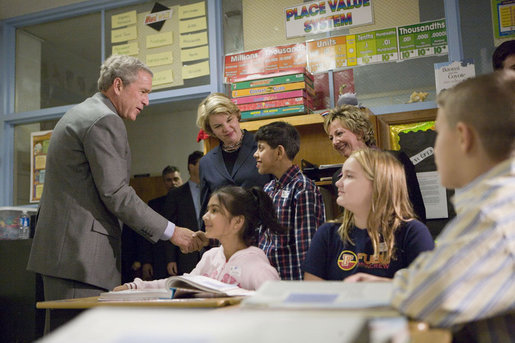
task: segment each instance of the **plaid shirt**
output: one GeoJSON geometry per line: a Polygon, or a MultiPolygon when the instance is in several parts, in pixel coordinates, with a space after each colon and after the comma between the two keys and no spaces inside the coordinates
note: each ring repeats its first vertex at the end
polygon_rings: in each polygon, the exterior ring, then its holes
{"type": "Polygon", "coordinates": [[[294,165],[278,180],[272,180],[264,186],[264,191],[272,198],[280,223],[284,226],[289,228],[289,232],[285,234],[275,234],[264,228],[260,229],[259,240],[259,247],[265,252],[271,263],[278,271],[282,280],[301,280],[303,275],[301,269],[301,265],[305,257],[316,229],[325,221],[325,209],[321,194],[314,182],[303,174],[298,166],[294,165]]]}

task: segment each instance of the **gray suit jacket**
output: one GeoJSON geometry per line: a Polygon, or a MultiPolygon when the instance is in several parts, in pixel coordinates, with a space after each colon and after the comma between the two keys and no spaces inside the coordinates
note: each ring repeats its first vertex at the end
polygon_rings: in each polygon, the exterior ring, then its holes
{"type": "Polygon", "coordinates": [[[125,125],[108,98],[100,92],[71,109],[60,119],[53,132],[47,154],[45,184],[40,204],[39,215],[28,265],[28,269],[45,275],[75,280],[100,287],[110,289],[120,284],[121,254],[121,220],[149,240],[155,242],[161,237],[167,227],[167,220],[146,205],[129,185],[131,158],[125,125]]]}

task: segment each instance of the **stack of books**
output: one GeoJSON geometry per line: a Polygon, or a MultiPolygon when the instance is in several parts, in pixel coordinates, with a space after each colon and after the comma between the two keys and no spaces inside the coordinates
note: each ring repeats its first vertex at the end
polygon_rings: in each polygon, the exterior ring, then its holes
{"type": "Polygon", "coordinates": [[[304,69],[295,69],[293,70],[271,74],[258,74],[246,76],[245,78],[237,79],[231,84],[232,100],[240,109],[242,120],[260,119],[264,117],[303,114],[312,112],[313,107],[314,87],[314,80],[313,75],[304,69]]]}

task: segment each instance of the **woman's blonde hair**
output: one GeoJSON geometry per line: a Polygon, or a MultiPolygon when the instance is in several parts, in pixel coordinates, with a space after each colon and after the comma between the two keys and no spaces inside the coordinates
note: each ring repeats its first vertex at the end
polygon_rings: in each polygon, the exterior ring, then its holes
{"type": "Polygon", "coordinates": [[[369,110],[364,107],[349,105],[344,105],[342,106],[336,107],[329,112],[324,118],[324,129],[328,135],[329,134],[328,129],[329,125],[335,120],[339,120],[341,124],[353,133],[359,138],[369,147],[374,147],[376,143],[374,132],[373,128],[369,120],[369,110]]]}
{"type": "Polygon", "coordinates": [[[214,114],[233,114],[237,116],[238,120],[241,120],[241,114],[239,109],[225,94],[221,93],[212,93],[205,98],[198,106],[197,119],[197,126],[203,130],[210,135],[214,136],[213,132],[209,124],[209,117],[214,114]]]}
{"type": "MultiPolygon", "coordinates": [[[[414,212],[408,194],[404,169],[401,163],[391,153],[369,148],[353,152],[349,158],[354,158],[362,167],[366,176],[372,183],[372,203],[367,222],[367,231],[372,241],[375,256],[383,255],[385,261],[389,261],[395,254],[395,233],[405,221],[409,221],[415,218],[414,212]],[[379,246],[382,241],[386,247],[386,252],[379,251],[379,246]]],[[[354,214],[346,209],[343,216],[342,224],[338,230],[340,236],[343,242],[354,244],[350,238],[350,232],[354,226],[354,214]]]]}

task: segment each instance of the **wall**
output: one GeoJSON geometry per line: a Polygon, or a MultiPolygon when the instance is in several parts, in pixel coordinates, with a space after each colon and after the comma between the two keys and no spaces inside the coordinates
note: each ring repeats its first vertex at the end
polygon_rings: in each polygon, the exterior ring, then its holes
{"type": "Polygon", "coordinates": [[[148,107],[140,114],[135,122],[126,122],[128,134],[132,155],[132,168],[131,175],[149,173],[153,176],[161,175],[162,169],[167,165],[176,165],[179,169],[184,182],[188,179],[187,160],[188,155],[195,150],[203,151],[203,144],[195,142],[199,130],[196,125],[196,118],[197,108],[201,98],[196,100],[182,101],[148,107]]]}

